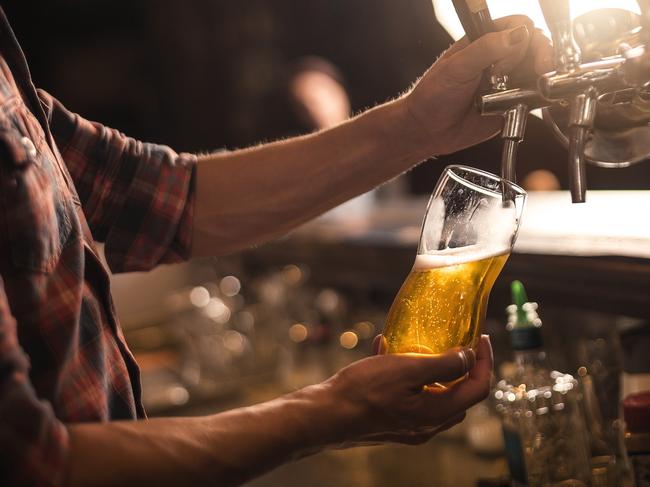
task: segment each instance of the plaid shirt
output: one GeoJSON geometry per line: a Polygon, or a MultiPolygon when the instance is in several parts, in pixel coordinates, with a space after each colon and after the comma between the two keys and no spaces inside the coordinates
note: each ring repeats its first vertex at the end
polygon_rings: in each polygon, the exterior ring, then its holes
{"type": "Polygon", "coordinates": [[[111,301],[108,276],[98,256],[94,241],[104,242],[107,260],[114,271],[146,270],[164,262],[175,262],[188,257],[192,220],[192,193],[195,156],[179,155],[167,147],[141,143],[69,112],[46,92],[34,90],[22,52],[0,8],[0,485],[55,485],[61,483],[67,455],[68,436],[64,423],[143,418],[138,368],[125,343],[111,301]]]}

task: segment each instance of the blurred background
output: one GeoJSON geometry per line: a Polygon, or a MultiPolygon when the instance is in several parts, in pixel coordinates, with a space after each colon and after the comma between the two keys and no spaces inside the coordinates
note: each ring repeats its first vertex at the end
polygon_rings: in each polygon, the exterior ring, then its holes
{"type": "MultiPolygon", "coordinates": [[[[195,152],[237,148],[328,127],[405,91],[453,41],[434,14],[431,0],[255,0],[240,2],[216,0],[93,0],[21,0],[2,3],[28,59],[36,85],[49,91],[70,109],[142,140],[167,144],[179,151],[195,152]]],[[[145,404],[151,416],[204,414],[260,401],[326,378],[343,366],[368,354],[373,336],[381,331],[388,307],[412,263],[425,204],[443,167],[450,163],[464,163],[499,172],[502,144],[498,138],[463,152],[430,160],[396,180],[340,208],[280,241],[232,256],[161,268],[149,274],[114,276],[113,285],[117,308],[128,340],[142,366],[145,404]]],[[[589,226],[580,226],[587,213],[571,213],[566,193],[541,193],[536,208],[546,208],[547,218],[533,219],[522,232],[522,246],[512,258],[494,289],[486,329],[492,334],[500,367],[511,362],[504,309],[509,303],[508,284],[514,277],[523,279],[540,307],[548,353],[554,367],[570,373],[587,366],[594,378],[602,425],[617,419],[621,390],[647,378],[650,368],[639,350],[648,343],[650,261],[645,190],[650,189],[650,164],[615,171],[588,167],[589,189],[620,190],[593,198],[601,204],[589,214],[589,226]],[[619,240],[611,238],[608,222],[615,226],[619,240]],[[564,217],[563,234],[553,231],[564,217]],[[621,226],[621,214],[633,215],[621,226]]],[[[420,448],[390,446],[324,453],[281,468],[250,484],[255,486],[330,485],[382,486],[407,485],[502,485],[508,474],[498,417],[490,400],[473,410],[465,423],[420,448]]],[[[520,152],[519,177],[530,190],[561,191],[567,188],[565,151],[538,118],[531,117],[520,152]]]]}

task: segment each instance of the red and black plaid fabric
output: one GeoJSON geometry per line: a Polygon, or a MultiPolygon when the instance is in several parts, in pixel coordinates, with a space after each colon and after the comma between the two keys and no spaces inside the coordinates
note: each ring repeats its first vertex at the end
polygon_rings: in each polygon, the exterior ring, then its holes
{"type": "Polygon", "coordinates": [[[196,157],[186,154],[177,154],[168,147],[138,142],[114,130],[87,121],[70,112],[48,94],[34,89],[21,51],[0,8],[0,485],[58,485],[62,480],[67,452],[66,423],[143,418],[138,368],[125,343],[112,306],[108,276],[98,257],[94,241],[104,242],[107,259],[113,271],[147,270],[158,264],[180,261],[188,257],[192,220],[192,186],[196,157]]]}

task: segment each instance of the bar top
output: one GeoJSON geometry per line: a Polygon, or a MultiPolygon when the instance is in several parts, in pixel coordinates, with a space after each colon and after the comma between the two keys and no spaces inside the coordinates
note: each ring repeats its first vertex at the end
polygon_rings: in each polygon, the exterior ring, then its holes
{"type": "MultiPolygon", "coordinates": [[[[522,224],[514,252],[522,254],[578,256],[615,256],[650,259],[650,191],[589,191],[586,204],[572,204],[568,191],[530,193],[526,204],[522,224]]],[[[410,198],[369,204],[363,200],[353,201],[301,227],[293,236],[300,239],[323,241],[339,241],[349,243],[372,243],[379,246],[416,247],[419,239],[420,225],[426,208],[427,198],[410,198]]]]}

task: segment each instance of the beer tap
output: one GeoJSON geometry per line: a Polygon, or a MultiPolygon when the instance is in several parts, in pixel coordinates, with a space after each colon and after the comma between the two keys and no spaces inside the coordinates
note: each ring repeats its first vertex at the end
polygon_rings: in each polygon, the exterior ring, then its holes
{"type": "MultiPolygon", "coordinates": [[[[641,16],[620,9],[594,10],[572,21],[570,13],[570,0],[538,0],[552,33],[556,70],[542,75],[534,83],[516,87],[508,86],[508,79],[494,83],[477,97],[477,107],[482,115],[504,115],[505,121],[502,136],[505,142],[502,163],[503,178],[514,180],[517,148],[524,135],[527,112],[541,107],[544,118],[554,134],[569,151],[568,165],[572,202],[584,202],[586,197],[585,167],[587,163],[606,168],[626,167],[650,158],[650,0],[637,0],[641,9],[641,16]],[[606,33],[593,25],[604,22],[608,25],[606,33]],[[578,46],[574,32],[578,25],[579,38],[583,51],[578,46]]],[[[454,4],[470,39],[487,32],[485,18],[491,21],[485,0],[454,0],[454,4]],[[472,8],[481,3],[482,14],[479,19],[472,8]]]]}
{"type": "MultiPolygon", "coordinates": [[[[569,179],[572,199],[572,203],[583,203],[586,199],[585,147],[590,133],[593,128],[596,114],[596,103],[598,92],[593,86],[588,86],[583,92],[579,94],[572,100],[569,119],[569,179]]],[[[570,13],[570,0],[540,0],[540,5],[548,26],[551,31],[554,45],[556,74],[565,74],[575,72],[581,65],[581,54],[573,35],[573,26],[570,13]]]]}
{"type": "MultiPolygon", "coordinates": [[[[518,103],[501,112],[504,117],[504,125],[501,136],[504,142],[501,171],[502,178],[516,183],[516,162],[518,147],[524,137],[529,108],[525,103],[518,103]]],[[[459,18],[469,40],[473,41],[485,34],[496,30],[489,11],[486,0],[452,0],[459,18]]],[[[504,75],[496,75],[492,72],[489,76],[491,91],[498,93],[508,92],[508,77],[504,75]]]]}

